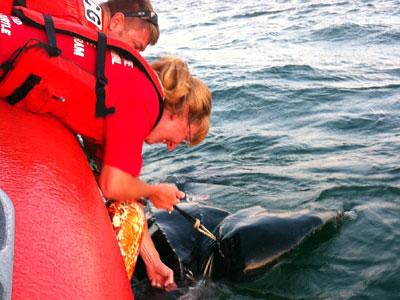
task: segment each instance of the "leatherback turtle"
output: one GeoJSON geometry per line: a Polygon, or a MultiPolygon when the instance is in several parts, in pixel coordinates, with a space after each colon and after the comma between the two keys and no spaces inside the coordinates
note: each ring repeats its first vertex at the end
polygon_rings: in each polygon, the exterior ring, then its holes
{"type": "MultiPolygon", "coordinates": [[[[216,241],[195,230],[183,215],[176,210],[170,214],[164,210],[153,209],[148,219],[148,225],[150,233],[164,263],[174,270],[175,279],[180,287],[189,281],[202,276],[207,276],[214,280],[222,279],[229,280],[247,279],[263,273],[283,256],[301,244],[306,238],[327,227],[336,228],[343,215],[337,211],[316,211],[304,210],[292,212],[270,212],[259,206],[252,207],[240,210],[232,214],[224,210],[192,202],[179,204],[179,208],[199,221],[217,237],[216,241]]],[[[139,262],[135,274],[134,288],[145,277],[143,266],[139,262]]]]}

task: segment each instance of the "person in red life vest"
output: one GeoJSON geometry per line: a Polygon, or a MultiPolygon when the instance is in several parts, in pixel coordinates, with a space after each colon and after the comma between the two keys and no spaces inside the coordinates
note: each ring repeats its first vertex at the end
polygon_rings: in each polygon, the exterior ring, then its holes
{"type": "MultiPolygon", "coordinates": [[[[113,107],[115,112],[103,118],[95,118],[93,111],[95,105],[93,88],[95,80],[96,50],[92,43],[78,39],[73,34],[69,35],[64,27],[61,34],[57,33],[57,46],[62,52],[61,56],[48,58],[47,52],[51,47],[45,43],[49,38],[39,27],[25,25],[17,18],[0,15],[0,20],[4,29],[0,35],[0,61],[3,72],[0,72],[0,98],[4,98],[17,107],[37,113],[47,113],[53,115],[73,131],[104,147],[103,164],[99,182],[101,189],[106,197],[120,202],[135,203],[138,198],[145,197],[151,200],[156,207],[171,210],[184,194],[171,184],[147,184],[139,178],[142,162],[142,148],[144,141],[150,144],[164,143],[170,151],[183,142],[193,145],[200,143],[208,132],[211,109],[211,95],[207,87],[200,81],[190,76],[187,65],[175,59],[163,59],[152,66],[159,74],[166,91],[165,109],[162,116],[156,82],[152,84],[150,71],[144,72],[142,68],[146,70],[144,60],[140,69],[118,52],[117,48],[106,53],[105,74],[108,80],[105,103],[107,108],[113,107]],[[27,40],[37,44],[26,44],[27,40]],[[18,74],[23,71],[29,74],[18,74]],[[27,80],[34,78],[34,82],[27,80]]],[[[174,287],[172,271],[162,263],[146,230],[140,251],[145,261],[150,281],[153,286],[159,286],[167,289],[174,287]]],[[[79,36],[91,35],[80,29],[79,36]]],[[[136,53],[135,59],[141,61],[140,55],[136,53]]]]}
{"type": "Polygon", "coordinates": [[[13,6],[22,6],[42,13],[74,22],[95,30],[104,32],[108,36],[120,40],[124,42],[138,51],[144,51],[147,46],[156,44],[160,34],[157,15],[154,11],[150,0],[109,0],[105,2],[99,3],[95,0],[61,0],[57,1],[33,0],[0,0],[0,12],[10,15],[13,6]]]}
{"type": "MultiPolygon", "coordinates": [[[[82,25],[89,28],[106,33],[108,36],[124,42],[138,51],[144,51],[148,44],[154,45],[158,41],[159,35],[159,31],[157,15],[153,9],[150,0],[111,0],[99,4],[94,0],[70,0],[54,1],[32,0],[3,0],[0,4],[0,12],[11,12],[12,5],[19,5],[25,7],[50,15],[62,18],[82,25]]],[[[173,271],[162,263],[161,259],[153,260],[145,260],[148,269],[150,269],[149,264],[152,263],[152,269],[158,271],[158,277],[157,284],[152,280],[153,285],[157,285],[174,287],[173,275],[173,271]]],[[[129,277],[131,276],[135,265],[137,249],[135,247],[133,234],[130,234],[130,240],[129,249],[124,249],[122,242],[119,242],[121,250],[129,277]]],[[[143,239],[142,248],[144,253],[151,252],[153,257],[159,257],[150,238],[148,237],[143,239]]],[[[125,226],[123,230],[118,226],[113,223],[118,239],[125,236],[126,231],[131,232],[132,227],[125,226]]],[[[140,236],[143,226],[136,227],[136,236],[140,236]]],[[[133,212],[138,212],[137,208],[131,206],[129,209],[133,212]]],[[[147,229],[144,228],[144,236],[148,235],[147,229]]],[[[118,212],[122,210],[123,206],[120,209],[116,208],[118,212]]],[[[134,217],[134,214],[129,213],[128,215],[134,217]]],[[[143,220],[139,215],[138,220],[143,220]]],[[[157,274],[154,270],[151,274],[157,274]]]]}
{"type": "MultiPolygon", "coordinates": [[[[159,75],[164,88],[166,98],[165,103],[165,112],[169,124],[160,121],[161,128],[155,128],[145,140],[148,144],[163,143],[170,150],[175,149],[178,144],[184,143],[190,146],[198,144],[204,139],[208,132],[211,109],[211,93],[203,82],[190,74],[187,64],[179,59],[170,57],[157,60],[151,66],[159,75]],[[187,116],[186,121],[182,119],[173,125],[174,119],[180,116],[187,116]]],[[[133,232],[141,225],[138,219],[141,214],[135,204],[126,202],[118,203],[112,200],[107,202],[107,206],[114,225],[117,237],[126,266],[129,278],[131,278],[137,257],[133,248],[138,235],[133,232]]],[[[140,249],[140,255],[145,263],[147,274],[152,287],[164,288],[168,291],[175,288],[172,270],[162,263],[160,257],[153,244],[150,237],[145,229],[142,239],[142,245],[140,249]]]]}
{"type": "MultiPolygon", "coordinates": [[[[179,59],[170,57],[161,59],[152,63],[152,67],[159,75],[165,94],[165,111],[159,125],[146,137],[145,142],[149,144],[163,143],[172,152],[178,145],[183,143],[192,146],[199,144],[208,134],[211,109],[211,93],[204,83],[190,74],[187,64],[179,59]]],[[[138,208],[130,203],[115,203],[115,201],[109,201],[108,206],[116,231],[117,237],[129,276],[131,279],[136,261],[135,252],[132,248],[136,244],[132,242],[137,238],[137,234],[132,234],[132,228],[140,226],[138,208]]],[[[146,229],[144,229],[140,251],[140,255],[144,261],[149,280],[153,287],[163,288],[169,291],[176,288],[172,270],[163,264],[146,229]]],[[[100,178],[100,186],[105,167],[109,168],[112,176],[125,176],[119,169],[104,165],[100,178]]]]}

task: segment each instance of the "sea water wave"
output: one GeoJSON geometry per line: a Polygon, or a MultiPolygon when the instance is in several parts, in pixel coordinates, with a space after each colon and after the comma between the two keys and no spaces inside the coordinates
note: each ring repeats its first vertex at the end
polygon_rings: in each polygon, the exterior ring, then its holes
{"type": "Polygon", "coordinates": [[[391,28],[386,26],[378,25],[360,25],[355,23],[346,23],[327,27],[316,30],[311,33],[310,39],[314,41],[322,40],[332,42],[337,42],[341,41],[355,43],[361,43],[365,42],[369,44],[375,44],[386,43],[390,44],[394,41],[399,40],[398,37],[399,32],[393,32],[391,28]]]}
{"type": "Polygon", "coordinates": [[[400,248],[398,241],[400,234],[400,63],[400,6],[397,0],[370,1],[364,0],[353,1],[339,0],[324,2],[308,0],[294,1],[160,1],[154,0],[153,4],[159,14],[161,33],[159,44],[144,53],[150,60],[163,55],[176,55],[186,59],[193,73],[209,85],[213,93],[212,127],[205,143],[192,149],[179,148],[169,154],[161,147],[145,147],[143,177],[150,181],[184,182],[181,186],[189,195],[207,197],[207,203],[234,212],[242,208],[259,205],[269,210],[288,211],[299,209],[336,209],[348,215],[338,227],[294,251],[260,277],[250,282],[236,283],[215,282],[194,286],[184,297],[192,299],[397,299],[400,294],[400,248]]]}

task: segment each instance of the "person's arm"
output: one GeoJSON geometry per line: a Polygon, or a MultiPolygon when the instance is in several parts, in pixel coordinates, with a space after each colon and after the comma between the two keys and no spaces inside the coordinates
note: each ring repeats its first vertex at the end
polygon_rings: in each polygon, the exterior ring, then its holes
{"type": "Polygon", "coordinates": [[[139,199],[143,197],[150,199],[156,208],[162,208],[168,210],[173,210],[173,205],[178,204],[180,198],[183,198],[185,194],[179,190],[175,185],[166,183],[154,184],[149,184],[143,181],[139,177],[135,177],[130,174],[119,169],[106,164],[104,164],[100,175],[99,185],[105,197],[111,199],[118,201],[132,201],[132,199],[139,199]]]}
{"type": "Polygon", "coordinates": [[[173,271],[161,261],[160,257],[148,232],[147,226],[145,226],[143,233],[143,237],[140,249],[140,254],[144,262],[146,267],[147,275],[152,286],[159,288],[163,288],[167,291],[172,291],[177,287],[174,281],[173,271]]]}

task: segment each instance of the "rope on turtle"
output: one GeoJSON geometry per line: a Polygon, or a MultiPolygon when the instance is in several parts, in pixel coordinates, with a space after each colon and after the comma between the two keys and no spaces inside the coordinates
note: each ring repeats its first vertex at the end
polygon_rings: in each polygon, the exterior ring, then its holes
{"type": "Polygon", "coordinates": [[[183,210],[178,207],[179,206],[174,205],[174,209],[175,209],[184,217],[190,222],[192,223],[194,228],[201,233],[213,240],[216,241],[217,239],[213,233],[208,230],[205,226],[201,224],[200,220],[198,218],[194,218],[187,213],[183,210]]]}

